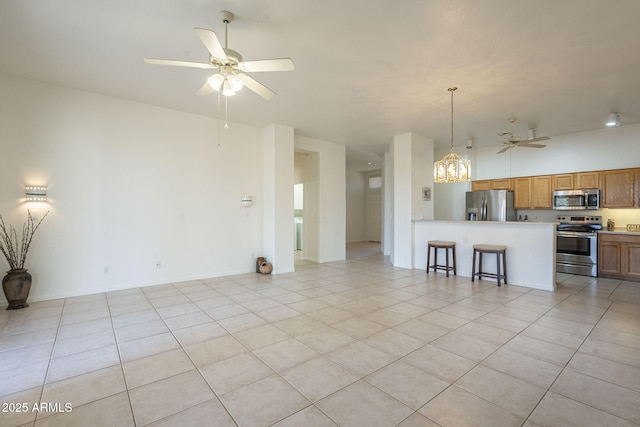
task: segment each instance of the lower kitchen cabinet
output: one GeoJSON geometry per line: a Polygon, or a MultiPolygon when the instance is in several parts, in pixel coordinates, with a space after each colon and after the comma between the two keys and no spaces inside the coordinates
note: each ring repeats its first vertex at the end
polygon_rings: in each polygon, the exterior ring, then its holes
{"type": "Polygon", "coordinates": [[[617,234],[599,233],[598,238],[598,277],[617,278],[632,281],[636,281],[640,282],[640,235],[623,233],[617,234]]]}

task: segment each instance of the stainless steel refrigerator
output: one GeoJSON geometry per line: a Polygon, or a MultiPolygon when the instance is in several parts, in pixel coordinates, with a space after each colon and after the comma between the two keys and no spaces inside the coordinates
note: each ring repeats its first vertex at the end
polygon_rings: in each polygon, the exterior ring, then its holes
{"type": "Polygon", "coordinates": [[[513,191],[505,190],[488,190],[486,191],[474,191],[466,193],[466,202],[465,219],[472,221],[516,221],[516,212],[514,208],[514,196],[513,191]]]}

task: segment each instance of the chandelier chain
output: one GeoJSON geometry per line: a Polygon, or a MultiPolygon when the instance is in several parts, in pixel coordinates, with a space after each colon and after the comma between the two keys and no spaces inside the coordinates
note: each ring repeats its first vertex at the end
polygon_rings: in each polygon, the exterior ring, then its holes
{"type": "Polygon", "coordinates": [[[450,144],[451,150],[453,153],[454,149],[453,147],[454,135],[454,118],[453,99],[454,90],[455,92],[457,89],[457,87],[453,86],[455,87],[448,88],[448,92],[449,90],[451,94],[451,135],[450,144]]]}

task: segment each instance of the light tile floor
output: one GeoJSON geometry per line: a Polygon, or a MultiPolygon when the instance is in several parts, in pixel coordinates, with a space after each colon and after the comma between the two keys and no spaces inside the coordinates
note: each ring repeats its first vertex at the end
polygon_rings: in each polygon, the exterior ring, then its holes
{"type": "Polygon", "coordinates": [[[558,274],[558,290],[552,293],[510,285],[498,288],[492,280],[471,283],[469,279],[395,268],[378,251],[378,245],[354,244],[348,247],[348,260],[319,265],[297,259],[295,273],[267,276],[248,274],[134,289],[34,303],[27,310],[0,312],[0,425],[5,426],[144,426],[269,426],[621,426],[640,425],[640,283],[558,274]]]}

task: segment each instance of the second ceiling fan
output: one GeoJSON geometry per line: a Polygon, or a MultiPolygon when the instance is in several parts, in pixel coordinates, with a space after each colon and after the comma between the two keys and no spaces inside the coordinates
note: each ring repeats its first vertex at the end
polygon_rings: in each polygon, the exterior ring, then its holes
{"type": "Polygon", "coordinates": [[[499,135],[504,138],[501,141],[504,146],[498,153],[503,153],[513,148],[517,147],[540,148],[546,147],[546,145],[535,143],[538,142],[551,139],[549,136],[538,136],[536,128],[529,129],[529,138],[525,139],[518,136],[514,133],[514,124],[517,120],[514,116],[508,119],[511,124],[511,131],[499,133],[499,135]]]}

